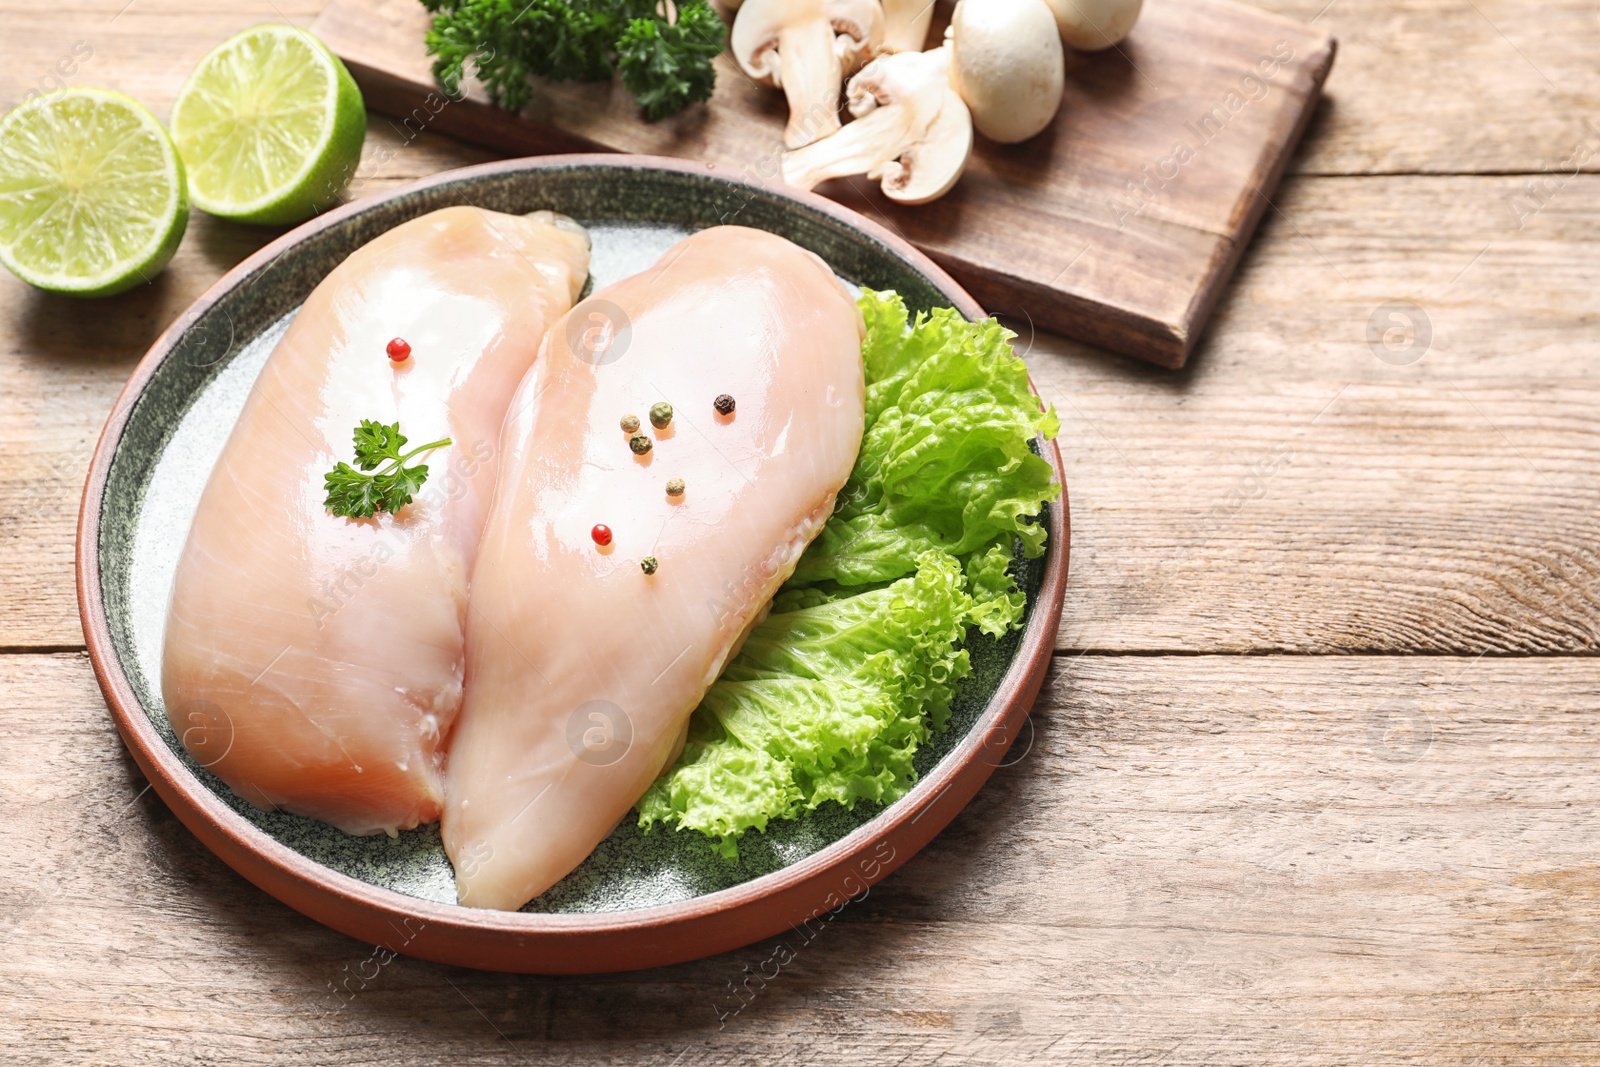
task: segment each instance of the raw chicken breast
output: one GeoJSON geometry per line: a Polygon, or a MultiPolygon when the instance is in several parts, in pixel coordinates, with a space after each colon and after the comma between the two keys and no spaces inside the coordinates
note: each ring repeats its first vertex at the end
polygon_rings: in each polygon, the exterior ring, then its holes
{"type": "Polygon", "coordinates": [[[499,484],[473,578],[466,697],[449,756],[442,831],[463,905],[516,910],[578,866],[680,751],[691,712],[828,516],[857,456],[863,427],[862,322],[852,297],[819,258],[782,238],[738,226],[700,231],[670,249],[653,269],[594,294],[553,328],[505,423],[499,484]],[[618,421],[631,412],[655,446],[636,456],[618,421]],[[675,408],[671,425],[658,431],[647,416],[663,400],[675,408]],[[596,523],[609,526],[614,540],[601,548],[592,535],[596,523]],[[731,417],[713,411],[719,393],[735,398],[731,417]],[[669,479],[684,481],[682,496],[668,496],[669,479]],[[647,555],[660,563],[653,575],[640,567],[647,555]]]}
{"type": "Polygon", "coordinates": [[[163,690],[170,722],[190,753],[252,804],[315,816],[354,834],[393,832],[437,819],[442,801],[441,754],[461,702],[466,586],[496,478],[498,435],[516,385],[532,363],[547,327],[569,308],[588,276],[588,237],[574,223],[545,213],[527,218],[456,206],[404,223],[356,251],[315,289],[265,365],[202,495],[176,575],[164,647],[163,690]],[[456,444],[424,456],[431,474],[413,502],[396,514],[356,521],[325,511],[324,473],[353,457],[352,432],[362,419],[396,422],[414,446],[449,436],[456,444]],[[398,335],[412,346],[410,359],[391,365],[385,344],[398,335]]]}

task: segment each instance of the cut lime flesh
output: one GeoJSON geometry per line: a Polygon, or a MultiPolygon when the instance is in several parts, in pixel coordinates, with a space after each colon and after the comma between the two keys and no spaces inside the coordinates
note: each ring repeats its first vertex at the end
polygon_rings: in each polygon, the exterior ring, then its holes
{"type": "Polygon", "coordinates": [[[0,262],[29,284],[54,292],[83,296],[111,295],[153,278],[173,257],[189,218],[183,163],[159,122],[147,109],[123,94],[104,89],[76,88],[36,97],[0,119],[0,262]]]}
{"type": "Polygon", "coordinates": [[[187,166],[190,194],[195,205],[211,214],[238,221],[281,225],[301,221],[335,201],[359,162],[367,122],[359,89],[341,62],[306,30],[268,23],[236,34],[202,59],[184,85],[172,110],[172,136],[187,166]]]}

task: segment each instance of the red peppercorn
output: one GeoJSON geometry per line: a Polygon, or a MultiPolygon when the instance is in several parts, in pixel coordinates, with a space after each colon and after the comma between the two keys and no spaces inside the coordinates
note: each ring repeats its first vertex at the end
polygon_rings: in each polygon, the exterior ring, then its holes
{"type": "Polygon", "coordinates": [[[395,362],[403,362],[411,356],[411,345],[401,338],[397,337],[388,342],[386,350],[389,358],[395,362]]]}
{"type": "Polygon", "coordinates": [[[613,539],[612,532],[609,527],[603,524],[596,524],[591,531],[591,537],[596,544],[603,547],[610,545],[613,539]]]}

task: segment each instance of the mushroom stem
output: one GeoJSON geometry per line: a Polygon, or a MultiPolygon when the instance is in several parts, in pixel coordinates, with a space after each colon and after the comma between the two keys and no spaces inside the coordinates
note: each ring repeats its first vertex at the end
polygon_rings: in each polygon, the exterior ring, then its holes
{"type": "Polygon", "coordinates": [[[758,81],[784,90],[791,110],[784,141],[789,148],[798,148],[839,129],[838,107],[842,79],[876,51],[883,39],[883,12],[879,0],[743,0],[730,33],[730,49],[743,71],[758,81]]]}
{"type": "Polygon", "coordinates": [[[892,104],[876,108],[830,137],[785,154],[782,163],[784,181],[798,188],[809,190],[826,180],[860,174],[867,174],[899,156],[909,142],[913,124],[911,110],[904,105],[892,104]]]}
{"type": "Polygon", "coordinates": [[[882,0],[885,23],[884,47],[890,52],[923,51],[931,23],[936,0],[882,0]]]}
{"type": "Polygon", "coordinates": [[[963,172],[972,144],[972,121],[966,106],[949,84],[949,50],[942,48],[924,52],[889,53],[876,59],[851,80],[849,88],[850,110],[857,119],[831,136],[785,154],[782,165],[785,182],[807,190],[825,180],[859,174],[878,181],[889,199],[908,204],[924,203],[945,194],[963,172]]]}
{"type": "Polygon", "coordinates": [[[796,149],[840,130],[838,106],[843,73],[835,42],[834,30],[827,21],[807,20],[783,29],[778,34],[779,71],[776,82],[784,91],[791,112],[784,136],[785,145],[796,149]]]}

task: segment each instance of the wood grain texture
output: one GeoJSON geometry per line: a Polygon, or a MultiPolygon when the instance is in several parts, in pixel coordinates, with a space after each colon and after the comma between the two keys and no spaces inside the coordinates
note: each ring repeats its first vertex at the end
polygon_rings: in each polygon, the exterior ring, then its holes
{"type": "Polygon", "coordinates": [[[1559,169],[1576,145],[1587,145],[1578,168],[1589,173],[1600,171],[1600,68],[1592,61],[1600,23],[1589,0],[1556,0],[1533,9],[1513,0],[1258,0],[1261,7],[1331,31],[1341,42],[1339,61],[1312,128],[1290,168],[1299,173],[1330,174],[1419,173],[1533,173],[1559,169]]]}
{"type": "MultiPolygon", "coordinates": [[[[1593,264],[1600,260],[1600,178],[1583,177],[1518,230],[1505,205],[1517,178],[1295,179],[1221,305],[1217,327],[1191,366],[1177,376],[1028,331],[1026,305],[1009,306],[1038,386],[1064,416],[1062,443],[1074,511],[1074,565],[1058,647],[1130,651],[1594,652],[1600,639],[1596,461],[1600,447],[1593,421],[1600,370],[1593,264]],[[1381,362],[1365,337],[1374,310],[1389,300],[1413,300],[1431,322],[1430,350],[1409,367],[1381,362]]],[[[0,421],[0,534],[18,550],[0,554],[0,646],[81,644],[70,572],[78,484],[104,413],[139,352],[225,266],[266,237],[202,219],[155,293],[98,303],[95,316],[0,277],[0,315],[24,326],[0,361],[0,395],[12,416],[0,421]]],[[[437,166],[440,142],[421,139],[381,163],[386,146],[374,135],[361,191],[389,188],[414,166],[437,166]]]]}
{"type": "MultiPolygon", "coordinates": [[[[885,224],[931,255],[982,301],[1025,294],[1041,326],[1169,367],[1187,360],[1304,127],[1333,59],[1333,43],[1323,32],[1225,0],[1150,0],[1133,35],[1114,51],[1071,54],[1062,106],[1052,127],[1022,145],[999,146],[980,139],[965,174],[952,192],[932,205],[894,205],[865,179],[839,180],[818,189],[885,224]]],[[[372,105],[411,125],[526,154],[595,149],[686,157],[711,162],[733,174],[777,180],[785,106],[781,93],[755,85],[724,53],[712,101],[655,124],[643,122],[620,84],[539,84],[520,117],[497,110],[475,85],[457,102],[440,95],[421,41],[430,21],[416,0],[333,0],[311,28],[347,62],[372,105]]]]}
{"type": "Polygon", "coordinates": [[[774,942],[669,969],[586,979],[488,975],[382,955],[309,922],[256,891],[211,856],[141,787],[104,714],[83,656],[0,657],[0,683],[14,698],[0,764],[1,981],[0,1048],[20,1062],[420,1064],[575,1063],[1330,1064],[1546,1064],[1592,1062],[1600,953],[1600,777],[1600,684],[1588,662],[1326,657],[1061,657],[1018,747],[965,813],[923,853],[804,943],[791,935],[795,960],[777,970],[774,942]]]}
{"type": "MultiPolygon", "coordinates": [[[[226,870],[147,792],[114,734],[84,657],[15,652],[81,643],[71,592],[71,535],[86,452],[136,355],[196,294],[272,234],[196,218],[177,260],[150,291],[89,305],[57,301],[0,278],[0,649],[0,1000],[0,1062],[105,1064],[904,1063],[1577,1065],[1595,1063],[1600,1003],[1599,867],[1600,699],[1595,392],[1600,376],[1600,177],[1553,175],[1598,113],[1600,25],[1588,0],[1528,6],[1499,0],[1256,0],[1342,40],[1328,96],[1194,358],[1176,375],[1030,330],[1026,300],[995,306],[1014,317],[1037,382],[1060,408],[1074,511],[1074,566],[1056,671],[1035,713],[1031,745],[927,851],[839,917],[736,1014],[734,990],[773,957],[770,943],[660,972],[580,980],[484,975],[380,956],[285,909],[226,870]],[[1427,353],[1409,366],[1379,360],[1366,333],[1379,304],[1414,302],[1432,327],[1427,353]],[[1250,651],[1459,653],[1433,656],[1203,655],[1250,651]]],[[[96,49],[73,82],[131,90],[163,116],[190,64],[225,34],[260,20],[312,22],[321,0],[138,0],[118,18],[125,0],[0,0],[0,101],[16,101],[80,39],[96,49]]],[[[356,195],[489,155],[374,118],[356,195]]]]}
{"type": "MultiPolygon", "coordinates": [[[[1546,167],[1555,170],[1582,143],[1598,149],[1579,169],[1600,173],[1600,67],[1592,62],[1600,29],[1591,0],[1551,0],[1532,9],[1513,0],[1250,0],[1251,5],[1332,34],[1341,42],[1340,54],[1308,134],[1290,162],[1290,172],[1323,175],[1427,173],[1540,174],[1546,167]]],[[[137,0],[118,18],[128,0],[76,0],[67,7],[49,0],[3,0],[6,63],[0,70],[0,104],[9,105],[43,77],[76,40],[89,41],[96,53],[73,83],[106,85],[133,92],[163,116],[190,65],[230,32],[266,19],[310,26],[326,0],[137,0]]]]}

